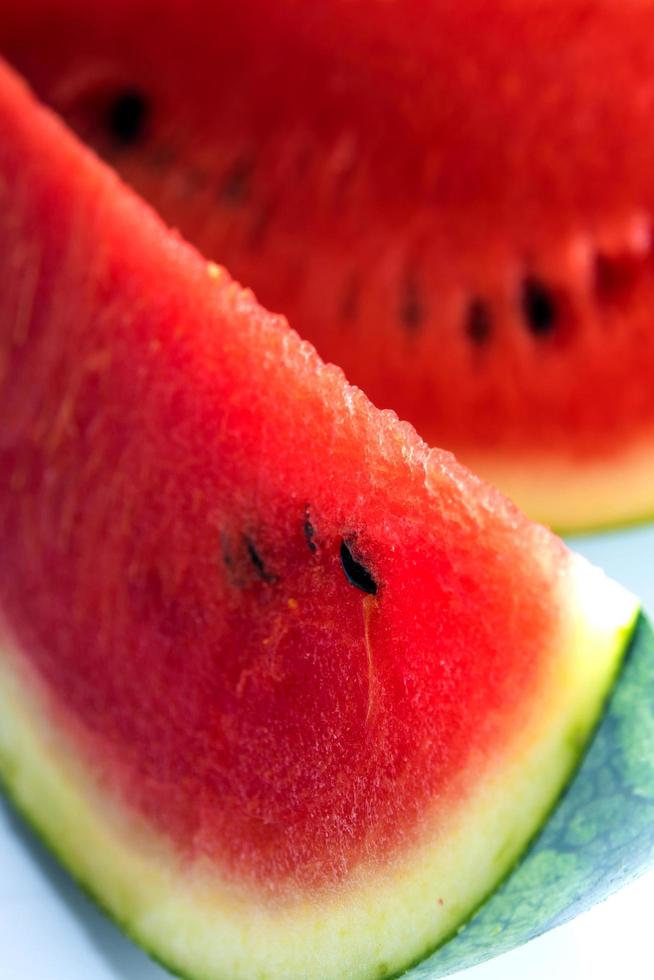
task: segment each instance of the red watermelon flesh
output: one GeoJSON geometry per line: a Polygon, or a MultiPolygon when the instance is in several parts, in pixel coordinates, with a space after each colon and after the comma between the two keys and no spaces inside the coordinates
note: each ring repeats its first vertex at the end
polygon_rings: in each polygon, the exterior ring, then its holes
{"type": "Polygon", "coordinates": [[[399,969],[447,935],[502,876],[542,820],[576,759],[616,667],[636,605],[446,454],[429,448],[391,412],[379,412],[277,317],[171,232],[2,67],[0,77],[0,169],[0,718],[0,769],[20,804],[66,861],[121,921],[179,969],[209,977],[373,977],[399,969]],[[439,878],[431,872],[436,857],[449,870],[439,878]],[[210,925],[194,939],[206,912],[210,925]]]}
{"type": "Polygon", "coordinates": [[[389,406],[414,423],[429,443],[448,446],[511,491],[529,511],[567,526],[622,519],[653,511],[651,445],[654,426],[654,353],[651,218],[654,202],[654,141],[649,136],[654,94],[654,7],[615,0],[548,2],[441,0],[437,3],[334,0],[224,3],[120,2],[100,6],[48,1],[6,5],[0,17],[0,47],[53,106],[184,236],[250,286],[264,305],[281,312],[380,407],[389,406]]]}
{"type": "Polygon", "coordinates": [[[5,76],[1,127],[13,136],[1,148],[2,177],[2,322],[18,338],[4,362],[1,472],[9,474],[2,500],[2,600],[5,613],[44,678],[81,724],[97,735],[112,773],[173,839],[203,849],[261,884],[296,879],[321,884],[345,873],[364,848],[382,851],[413,827],[427,800],[444,793],[467,761],[510,738],[551,669],[552,595],[569,563],[568,552],[440,453],[429,449],[392,417],[381,416],[277,319],[269,316],[221,270],[217,276],[187,246],[172,237],[46,117],[34,132],[30,113],[5,76]],[[443,635],[448,637],[448,663],[433,657],[443,635]],[[518,604],[514,594],[521,578],[530,584],[518,604]],[[80,297],[72,316],[66,297],[80,297]]]}

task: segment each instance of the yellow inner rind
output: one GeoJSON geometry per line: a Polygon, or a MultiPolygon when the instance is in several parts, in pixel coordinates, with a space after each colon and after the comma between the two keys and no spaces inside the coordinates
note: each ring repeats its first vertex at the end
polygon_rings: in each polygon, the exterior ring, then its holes
{"type": "Polygon", "coordinates": [[[460,454],[461,460],[479,476],[495,485],[507,496],[518,504],[531,519],[547,524],[561,533],[584,532],[610,527],[624,527],[654,518],[654,441],[650,438],[601,458],[577,459],[545,454],[532,457],[522,452],[515,461],[507,453],[502,461],[497,454],[490,456],[473,452],[460,454]]]}
{"type": "Polygon", "coordinates": [[[515,741],[501,754],[474,762],[480,778],[455,806],[426,817],[420,836],[384,865],[361,866],[349,880],[330,890],[275,901],[226,883],[214,866],[184,863],[168,845],[98,786],[64,735],[51,722],[43,693],[19,651],[6,639],[0,650],[0,775],[17,806],[82,885],[144,948],[182,974],[203,980],[374,980],[395,974],[430,951],[454,932],[511,868],[547,814],[574,767],[617,670],[639,608],[636,599],[577,556],[559,582],[564,607],[572,610],[560,633],[543,686],[516,733],[515,741]]]}

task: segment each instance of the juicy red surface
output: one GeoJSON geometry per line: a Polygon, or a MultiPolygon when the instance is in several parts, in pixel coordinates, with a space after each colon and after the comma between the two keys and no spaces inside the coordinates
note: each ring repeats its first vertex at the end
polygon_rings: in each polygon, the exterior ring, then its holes
{"type": "Polygon", "coordinates": [[[602,455],[651,433],[654,422],[654,368],[652,216],[654,207],[654,6],[620,0],[497,0],[402,1],[284,0],[280,3],[147,0],[96,5],[76,0],[4,4],[0,19],[0,47],[33,82],[37,90],[203,253],[223,263],[270,308],[281,311],[380,406],[390,406],[417,425],[429,442],[460,451],[489,450],[602,455]],[[112,107],[126,91],[144,97],[143,128],[117,136],[112,107]]]}
{"type": "Polygon", "coordinates": [[[558,653],[551,648],[561,615],[553,588],[568,563],[564,548],[549,532],[530,524],[502,498],[345,384],[339,370],[324,367],[309,347],[224,276],[215,282],[197,253],[175,238],[48,114],[39,109],[7,69],[0,70],[0,152],[0,614],[49,689],[59,717],[91,769],[190,857],[207,856],[237,878],[271,888],[323,885],[341,878],[358,860],[378,860],[413,838],[432,802],[445,814],[486,765],[501,764],[502,749],[532,710],[558,653]],[[378,585],[375,597],[360,591],[345,576],[339,553],[344,540],[378,585]]]}

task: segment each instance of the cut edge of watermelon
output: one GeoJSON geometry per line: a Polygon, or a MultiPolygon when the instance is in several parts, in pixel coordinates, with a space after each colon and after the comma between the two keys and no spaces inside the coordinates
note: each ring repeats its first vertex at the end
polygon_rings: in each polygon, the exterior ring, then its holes
{"type": "Polygon", "coordinates": [[[0,665],[0,777],[15,805],[80,884],[130,936],[159,961],[196,980],[281,980],[292,975],[332,980],[344,976],[365,980],[397,975],[449,939],[508,874],[546,817],[579,761],[629,642],[640,609],[636,598],[576,555],[570,573],[560,582],[575,612],[565,642],[568,655],[553,657],[558,669],[540,703],[543,710],[520,731],[518,740],[449,819],[449,830],[440,822],[437,842],[427,829],[421,842],[382,867],[362,868],[343,887],[274,904],[219,882],[215,868],[185,865],[162,840],[97,785],[57,726],[48,723],[48,702],[25,660],[6,638],[0,665]]]}
{"type": "Polygon", "coordinates": [[[654,519],[652,491],[654,484],[654,453],[652,440],[648,439],[626,447],[610,459],[591,457],[583,460],[551,456],[499,460],[495,457],[462,453],[460,457],[463,463],[483,479],[495,485],[533,519],[554,528],[559,533],[586,533],[641,524],[654,519]]]}

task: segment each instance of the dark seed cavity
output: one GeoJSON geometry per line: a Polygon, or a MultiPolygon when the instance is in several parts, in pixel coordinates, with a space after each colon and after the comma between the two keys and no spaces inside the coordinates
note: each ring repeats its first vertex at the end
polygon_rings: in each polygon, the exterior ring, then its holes
{"type": "Polygon", "coordinates": [[[244,534],[244,539],[249,557],[259,576],[264,582],[271,583],[275,582],[279,579],[275,574],[268,572],[260,555],[251,539],[244,534]]]}
{"type": "Polygon", "coordinates": [[[223,203],[235,207],[244,203],[249,196],[252,171],[252,162],[244,157],[236,160],[225,176],[220,191],[220,198],[223,203]]]}
{"type": "Polygon", "coordinates": [[[125,89],[118,94],[109,105],[107,120],[107,126],[113,141],[122,147],[128,147],[137,143],[143,135],[149,113],[148,103],[142,93],[135,89],[125,89]]]}
{"type": "Polygon", "coordinates": [[[529,331],[536,336],[545,336],[551,333],[556,326],[557,318],[557,306],[555,298],[550,289],[539,280],[534,278],[526,278],[523,284],[522,291],[522,311],[529,331]]]}
{"type": "Polygon", "coordinates": [[[314,535],[314,529],[307,512],[303,527],[305,538],[310,551],[314,554],[317,550],[317,546],[313,539],[314,535]]]}
{"type": "Polygon", "coordinates": [[[349,582],[355,587],[368,594],[375,595],[378,589],[377,584],[368,569],[354,558],[348,544],[342,540],[340,548],[340,557],[344,573],[349,582]]]}
{"type": "Polygon", "coordinates": [[[486,303],[479,299],[473,299],[468,309],[466,321],[466,335],[476,346],[482,346],[489,340],[491,332],[491,316],[490,311],[486,303]]]}
{"type": "Polygon", "coordinates": [[[406,279],[404,284],[401,298],[399,314],[402,323],[408,330],[412,332],[418,329],[424,321],[425,315],[425,310],[420,291],[415,279],[411,276],[406,279]]]}
{"type": "Polygon", "coordinates": [[[223,529],[220,533],[221,556],[228,569],[232,569],[234,565],[234,561],[228,535],[223,529]]]}
{"type": "Polygon", "coordinates": [[[358,312],[360,297],[360,291],[358,281],[353,278],[348,284],[344,292],[340,306],[340,316],[343,321],[350,321],[355,320],[358,312]]]}
{"type": "Polygon", "coordinates": [[[246,584],[239,572],[230,537],[226,531],[223,529],[220,533],[220,554],[226,570],[228,580],[234,586],[240,588],[246,584]]]}
{"type": "Polygon", "coordinates": [[[258,207],[253,217],[252,223],[247,236],[247,246],[254,250],[260,249],[263,244],[272,219],[274,215],[274,210],[273,205],[269,202],[258,207]]]}

